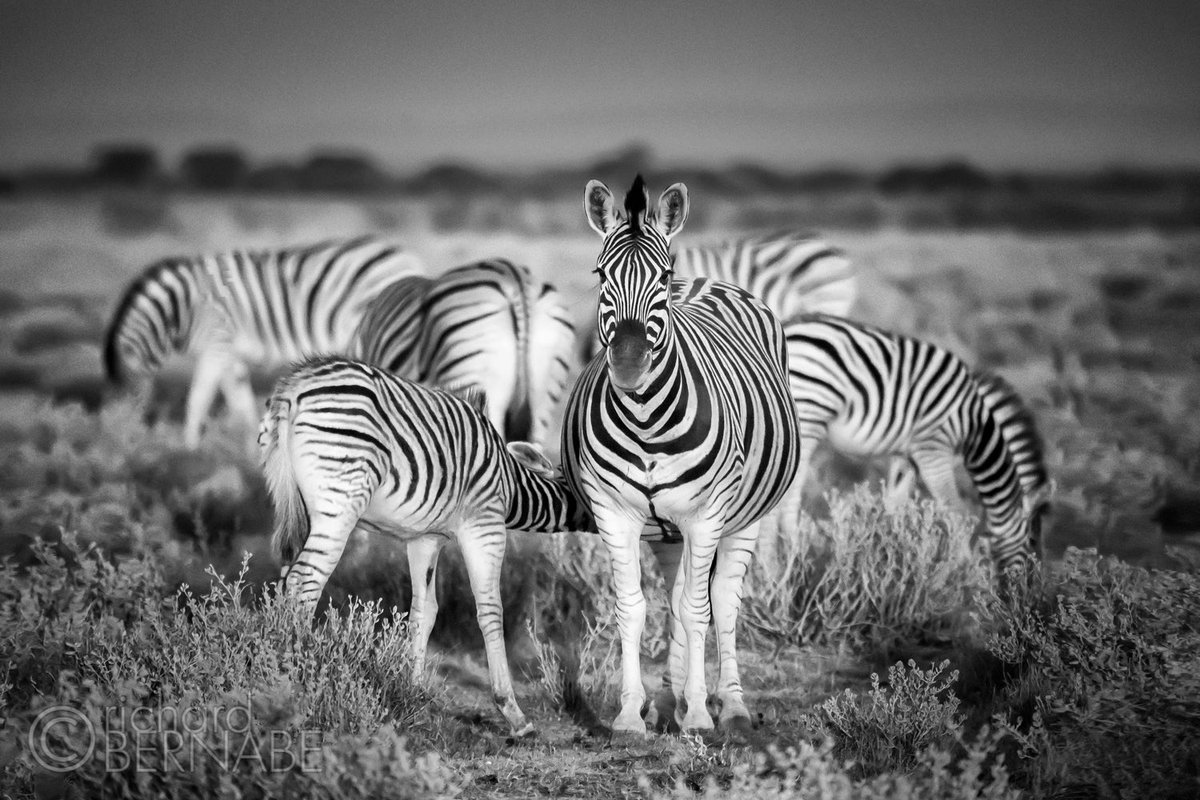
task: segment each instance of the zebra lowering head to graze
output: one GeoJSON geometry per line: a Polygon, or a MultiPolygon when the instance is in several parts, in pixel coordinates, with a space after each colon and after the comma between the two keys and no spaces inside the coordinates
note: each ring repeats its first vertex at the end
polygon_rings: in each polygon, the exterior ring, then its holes
{"type": "Polygon", "coordinates": [[[355,527],[396,536],[406,541],[413,591],[410,618],[415,622],[414,645],[417,670],[423,669],[426,647],[438,608],[435,590],[436,563],[441,546],[452,537],[459,543],[476,603],[477,618],[485,642],[493,698],[516,736],[533,732],[515,699],[506,657],[499,582],[507,529],[545,532],[592,529],[587,512],[544,458],[523,442],[506,445],[483,413],[482,404],[396,377],[376,367],[341,357],[320,357],[305,362],[278,382],[260,426],[259,438],[264,472],[275,510],[274,547],[285,564],[284,588],[312,612],[355,527]]]}
{"type": "MultiPolygon", "coordinates": [[[[990,536],[991,554],[1001,572],[1011,565],[1041,557],[1040,522],[1049,493],[1040,440],[1032,417],[1014,390],[998,376],[973,372],[958,356],[930,342],[837,317],[822,315],[801,315],[784,323],[788,346],[789,378],[800,426],[802,458],[793,488],[777,513],[794,523],[807,467],[816,445],[827,439],[832,447],[851,456],[896,456],[912,464],[935,499],[946,504],[959,499],[953,468],[960,456],[979,494],[990,536]]],[[[890,504],[908,490],[893,474],[890,504]]]]}
{"type": "MultiPolygon", "coordinates": [[[[824,313],[841,316],[848,314],[856,301],[858,293],[858,278],[851,262],[840,248],[831,245],[814,234],[796,231],[780,231],[772,233],[741,237],[710,245],[696,245],[678,248],[672,257],[675,278],[690,279],[705,278],[734,284],[754,294],[781,320],[803,313],[824,313]]],[[[583,347],[584,358],[589,361],[600,347],[593,327],[588,332],[583,347]]]]}
{"type": "Polygon", "coordinates": [[[368,307],[356,332],[353,355],[400,376],[430,385],[449,386],[476,385],[485,391],[492,422],[508,441],[529,441],[544,448],[569,379],[575,331],[559,292],[549,283],[536,282],[528,268],[500,259],[478,262],[447,271],[437,278],[411,277],[387,287],[368,307]]]}
{"type": "Polygon", "coordinates": [[[424,269],[420,260],[394,244],[366,236],[271,251],[234,250],[188,258],[164,259],[147,268],[126,290],[114,312],[106,335],[104,361],[108,379],[118,384],[154,374],[173,353],[188,354],[196,359],[185,411],[184,444],[191,449],[199,444],[201,427],[219,388],[231,413],[253,431],[260,417],[249,382],[248,364],[274,369],[311,354],[345,353],[366,303],[388,284],[424,269]]]}
{"type": "Polygon", "coordinates": [[[583,202],[589,223],[604,238],[596,269],[600,279],[598,326],[603,351],[586,366],[568,401],[563,427],[563,474],[588,505],[611,556],[622,650],[623,685],[615,732],[645,735],[639,647],[647,608],[640,584],[639,543],[645,521],[652,519],[677,525],[682,539],[659,549],[660,561],[675,561],[677,573],[664,563],[666,580],[675,579],[670,602],[674,619],[667,685],[676,720],[684,730],[714,728],[707,708],[704,664],[706,627],[714,620],[720,660],[718,688],[721,728],[737,735],[751,725],[737,669],[735,634],[743,578],[754,550],[758,520],[776,504],[793,478],[799,459],[796,417],[787,383],[785,346],[781,325],[763,303],[741,288],[721,282],[673,280],[668,243],[684,224],[688,209],[687,188],[678,183],[665,190],[652,210],[640,175],[619,210],[609,189],[596,180],[588,183],[583,202]]]}

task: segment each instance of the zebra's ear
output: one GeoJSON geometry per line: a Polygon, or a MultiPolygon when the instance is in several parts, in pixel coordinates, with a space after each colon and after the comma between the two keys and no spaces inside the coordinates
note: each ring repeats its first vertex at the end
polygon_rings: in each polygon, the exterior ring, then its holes
{"type": "Polygon", "coordinates": [[[554,477],[556,469],[552,462],[544,455],[539,447],[529,442],[516,441],[507,443],[507,450],[519,464],[536,473],[548,477],[554,477]]]}
{"type": "Polygon", "coordinates": [[[591,227],[603,237],[616,225],[618,220],[614,198],[610,190],[601,182],[597,180],[590,180],[585,188],[584,205],[586,216],[591,227]]]}
{"type": "Polygon", "coordinates": [[[686,186],[682,183],[676,183],[666,189],[662,194],[659,199],[655,223],[656,228],[668,241],[682,229],[688,213],[688,195],[686,186]]]}

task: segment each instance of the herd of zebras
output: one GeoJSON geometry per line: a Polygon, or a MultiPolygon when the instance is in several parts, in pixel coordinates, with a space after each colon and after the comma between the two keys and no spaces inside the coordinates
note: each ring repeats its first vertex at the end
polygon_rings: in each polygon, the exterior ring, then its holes
{"type": "Polygon", "coordinates": [[[483,633],[494,701],[517,736],[532,731],[514,696],[503,639],[499,579],[508,530],[598,532],[610,552],[622,652],[622,694],[614,731],[643,735],[656,714],[672,715],[683,730],[712,729],[704,669],[705,638],[711,621],[717,634],[719,726],[735,733],[751,725],[738,674],[735,633],[743,582],[764,521],[791,535],[810,458],[821,440],[853,455],[892,457],[891,498],[908,490],[915,472],[938,500],[956,500],[955,463],[960,456],[980,496],[997,567],[1036,563],[1049,488],[1034,419],[1008,384],[930,343],[847,319],[857,295],[856,276],[842,252],[809,235],[785,234],[737,240],[717,247],[670,249],[689,208],[686,186],[674,184],[653,205],[640,175],[621,203],[598,181],[589,182],[583,199],[587,220],[603,241],[597,265],[599,297],[595,328],[578,337],[559,291],[506,260],[476,262],[429,278],[420,260],[389,241],[365,237],[268,252],[237,251],[155,263],[126,290],[110,323],[104,354],[108,376],[121,383],[152,375],[175,352],[195,356],[195,369],[186,404],[185,442],[194,448],[218,389],[233,416],[257,428],[263,469],[275,508],[274,545],[283,560],[283,585],[312,612],[354,529],[396,535],[406,542],[413,588],[411,620],[419,670],[438,608],[434,586],[439,549],[452,537],[461,547],[483,633]],[[670,583],[673,626],[665,686],[659,704],[648,704],[638,660],[646,610],[638,552],[649,540],[670,583]],[[289,368],[260,414],[248,380],[250,364],[289,368]],[[561,421],[560,470],[542,454],[548,438],[561,421]],[[562,409],[580,349],[589,355],[562,409]]]}

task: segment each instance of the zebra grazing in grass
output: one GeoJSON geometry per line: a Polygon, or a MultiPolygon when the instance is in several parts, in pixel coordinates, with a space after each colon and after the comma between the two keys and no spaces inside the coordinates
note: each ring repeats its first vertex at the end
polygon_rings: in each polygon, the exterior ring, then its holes
{"type": "Polygon", "coordinates": [[[641,711],[646,695],[641,680],[639,645],[647,608],[640,584],[639,540],[648,518],[676,525],[683,541],[661,542],[658,551],[668,581],[675,575],[671,601],[674,621],[664,703],[674,703],[675,719],[683,729],[712,729],[713,721],[706,709],[705,638],[710,620],[714,620],[721,666],[718,685],[721,727],[737,735],[751,725],[737,669],[735,633],[743,579],[758,536],[757,521],[777,503],[791,482],[799,460],[797,424],[787,382],[785,342],[780,324],[763,303],[745,290],[724,282],[673,280],[668,244],[684,223],[689,208],[686,187],[677,183],[665,191],[652,211],[640,174],[625,197],[623,214],[607,187],[595,180],[588,184],[583,201],[590,225],[604,238],[596,269],[600,279],[598,328],[604,351],[586,366],[568,401],[563,428],[562,455],[565,475],[590,509],[611,556],[623,666],[622,704],[613,731],[645,735],[641,711]]]}
{"type": "MultiPolygon", "coordinates": [[[[959,499],[954,472],[956,457],[960,456],[979,493],[991,539],[992,557],[1000,569],[1041,556],[1040,521],[1048,500],[1049,489],[1040,440],[1033,418],[1013,389],[998,376],[973,372],[959,357],[932,343],[829,315],[801,315],[784,323],[789,357],[789,378],[799,420],[802,456],[795,482],[779,513],[787,519],[795,519],[807,467],[817,443],[827,439],[832,447],[849,455],[902,457],[901,465],[910,461],[934,497],[944,504],[959,499]]],[[[893,470],[893,500],[908,489],[896,489],[912,476],[899,480],[893,470]]]]}
{"type": "Polygon", "coordinates": [[[508,441],[527,440],[544,447],[566,388],[574,343],[574,328],[558,291],[551,284],[535,282],[528,268],[500,259],[469,264],[448,271],[437,278],[409,277],[389,286],[368,306],[356,333],[353,355],[400,376],[431,385],[450,386],[476,385],[485,391],[492,421],[508,441]]]}
{"type": "Polygon", "coordinates": [[[202,424],[219,388],[232,414],[253,431],[259,415],[249,381],[248,364],[277,368],[310,354],[346,351],[366,303],[388,284],[424,270],[420,260],[393,244],[367,236],[270,251],[233,250],[190,258],[168,258],[151,265],[127,288],[111,320],[106,337],[104,359],[108,379],[118,384],[155,373],[172,354],[183,353],[196,357],[185,413],[184,442],[189,449],[198,446],[202,424]]]}
{"type": "MultiPolygon", "coordinates": [[[[842,250],[809,233],[789,231],[771,233],[732,239],[714,245],[682,247],[674,254],[673,270],[676,278],[693,279],[705,278],[734,284],[749,291],[761,300],[781,320],[803,313],[824,313],[842,316],[847,314],[857,300],[858,280],[852,264],[842,250]]],[[[591,329],[584,344],[584,355],[589,361],[599,349],[596,331],[591,329]]]]}
{"type": "Polygon", "coordinates": [[[522,736],[533,730],[516,702],[506,658],[500,592],[500,572],[506,544],[506,529],[529,531],[588,530],[588,514],[541,455],[523,442],[506,446],[483,412],[482,404],[396,377],[370,365],[340,357],[321,357],[308,360],[278,382],[259,430],[263,468],[275,510],[273,545],[285,564],[284,587],[312,612],[355,527],[395,535],[406,541],[413,591],[411,612],[417,669],[423,669],[427,643],[438,609],[434,584],[439,550],[451,536],[458,541],[474,595],[478,620],[485,642],[493,698],[515,735],[522,736]]]}

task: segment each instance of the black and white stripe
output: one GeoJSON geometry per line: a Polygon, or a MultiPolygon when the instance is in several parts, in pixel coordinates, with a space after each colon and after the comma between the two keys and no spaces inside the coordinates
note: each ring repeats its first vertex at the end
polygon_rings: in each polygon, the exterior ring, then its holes
{"type": "Polygon", "coordinates": [[[1031,416],[1011,387],[995,376],[973,372],[958,356],[932,343],[829,315],[802,315],[784,323],[788,346],[790,383],[798,415],[803,456],[791,494],[781,506],[781,515],[794,515],[809,461],[817,444],[826,439],[833,448],[850,455],[899,457],[912,464],[934,497],[945,503],[959,499],[953,468],[960,456],[979,494],[990,536],[993,559],[1001,569],[1040,555],[1040,516],[1046,500],[1047,483],[1038,434],[1031,416]]]}
{"type": "Polygon", "coordinates": [[[430,385],[451,386],[475,385],[484,390],[493,422],[509,441],[524,440],[545,447],[569,377],[575,331],[559,293],[551,284],[536,282],[527,268],[498,258],[454,268],[434,279],[409,277],[385,289],[368,307],[355,338],[355,356],[403,377],[430,385]]]}
{"type": "Polygon", "coordinates": [[[508,529],[528,531],[586,530],[590,527],[583,507],[535,450],[521,443],[506,446],[481,409],[456,395],[400,379],[378,368],[346,358],[325,357],[308,360],[278,382],[261,423],[259,438],[264,472],[275,509],[274,547],[286,564],[284,587],[312,610],[355,528],[396,536],[406,542],[413,587],[411,618],[416,624],[417,667],[422,668],[427,641],[438,609],[434,585],[439,548],[451,537],[459,543],[476,602],[478,620],[486,645],[493,697],[516,736],[532,731],[515,699],[506,658],[499,582],[508,529]]]}
{"type": "Polygon", "coordinates": [[[168,258],[151,265],[127,288],[113,315],[106,336],[104,359],[107,376],[116,383],[153,374],[175,353],[188,354],[196,359],[186,410],[185,444],[196,447],[202,424],[219,388],[232,412],[252,430],[259,416],[248,381],[248,364],[276,369],[310,354],[346,352],[366,303],[392,281],[424,271],[420,260],[397,245],[372,237],[357,237],[277,250],[234,250],[187,258],[168,258]]]}
{"type": "Polygon", "coordinates": [[[715,622],[720,662],[718,690],[722,727],[738,729],[750,724],[737,669],[735,632],[744,575],[752,555],[760,519],[777,503],[792,480],[799,458],[796,418],[786,380],[786,354],[781,324],[761,302],[739,287],[720,282],[673,280],[668,245],[687,217],[687,193],[682,183],[666,189],[652,212],[640,175],[627,195],[622,214],[606,186],[593,180],[584,195],[589,224],[605,238],[596,268],[601,283],[597,317],[602,352],[586,366],[569,399],[564,419],[562,454],[565,475],[589,507],[611,555],[622,649],[623,678],[622,705],[614,730],[645,734],[639,648],[646,607],[640,584],[639,543],[646,520],[661,520],[679,528],[683,546],[672,548],[679,565],[672,592],[674,624],[668,680],[677,719],[685,730],[714,727],[705,705],[704,642],[710,618],[715,622]]]}

